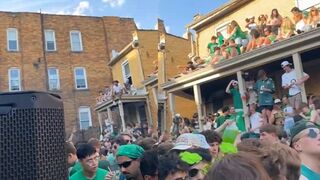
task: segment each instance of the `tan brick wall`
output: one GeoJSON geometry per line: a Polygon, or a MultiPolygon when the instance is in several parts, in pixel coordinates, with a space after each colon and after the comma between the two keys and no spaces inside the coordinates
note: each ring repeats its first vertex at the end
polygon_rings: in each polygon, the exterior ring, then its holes
{"type": "Polygon", "coordinates": [[[245,18],[249,17],[250,16],[255,16],[256,18],[256,23],[257,21],[257,17],[262,14],[267,14],[269,18],[270,17],[271,11],[272,9],[277,8],[281,16],[283,17],[287,16],[291,18],[292,16],[290,11],[295,5],[295,0],[282,0],[278,1],[260,0],[255,0],[233,12],[226,15],[223,18],[216,21],[215,22],[208,25],[198,32],[198,49],[200,57],[204,57],[207,56],[207,50],[206,48],[208,43],[210,42],[211,36],[216,34],[215,29],[220,26],[220,25],[225,23],[230,22],[233,20],[237,21],[243,30],[247,30],[245,28],[245,18]]]}
{"type": "Polygon", "coordinates": [[[59,94],[64,102],[65,118],[65,122],[67,134],[72,130],[73,126],[78,125],[78,108],[81,106],[90,106],[93,126],[98,126],[97,116],[93,109],[95,105],[98,92],[103,89],[104,85],[111,84],[112,78],[111,71],[107,64],[110,58],[111,48],[119,50],[131,41],[131,34],[135,29],[135,24],[133,20],[128,18],[108,17],[65,16],[59,15],[43,15],[43,28],[54,30],[55,32],[57,51],[46,53],[46,62],[44,57],[43,50],[41,22],[41,15],[37,13],[12,13],[0,12],[1,21],[0,26],[0,91],[8,91],[8,69],[11,67],[18,67],[21,69],[22,83],[23,90],[37,90],[46,91],[46,73],[46,67],[55,67],[59,69],[60,83],[60,91],[53,92],[59,94]],[[18,28],[20,52],[8,52],[6,41],[6,29],[10,27],[18,28]],[[84,67],[86,71],[88,86],[88,90],[76,90],[74,79],[74,67],[84,67]],[[83,52],[74,53],[70,51],[70,30],[79,30],[82,36],[83,52]],[[38,63],[38,69],[32,64],[38,63]]]}

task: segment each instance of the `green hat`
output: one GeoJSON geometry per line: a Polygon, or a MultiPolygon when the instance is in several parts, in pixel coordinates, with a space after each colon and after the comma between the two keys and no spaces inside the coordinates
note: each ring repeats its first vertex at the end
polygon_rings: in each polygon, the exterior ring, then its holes
{"type": "Polygon", "coordinates": [[[130,158],[133,159],[141,158],[143,156],[144,150],[143,148],[135,144],[127,144],[129,145],[124,145],[120,146],[117,152],[117,156],[125,156],[130,158]]]}
{"type": "Polygon", "coordinates": [[[297,122],[296,122],[294,126],[290,129],[291,137],[291,144],[293,139],[293,138],[302,131],[309,128],[318,128],[313,122],[304,120],[302,120],[297,122]]]}

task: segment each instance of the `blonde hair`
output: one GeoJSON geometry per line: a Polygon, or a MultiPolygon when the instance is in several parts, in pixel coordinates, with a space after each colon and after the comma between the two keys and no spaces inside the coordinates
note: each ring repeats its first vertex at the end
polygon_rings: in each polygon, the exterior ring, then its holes
{"type": "Polygon", "coordinates": [[[282,21],[281,27],[279,28],[281,28],[281,32],[285,33],[286,34],[289,32],[293,33],[294,29],[295,29],[295,25],[293,23],[288,17],[284,17],[282,21]]]}

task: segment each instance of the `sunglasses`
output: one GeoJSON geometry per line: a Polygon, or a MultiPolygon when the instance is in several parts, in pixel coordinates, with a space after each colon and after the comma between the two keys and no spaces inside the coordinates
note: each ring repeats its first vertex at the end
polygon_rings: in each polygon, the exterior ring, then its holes
{"type": "Polygon", "coordinates": [[[308,137],[312,139],[316,139],[320,133],[320,130],[316,128],[310,128],[306,134],[301,135],[297,137],[294,137],[293,142],[296,142],[300,139],[304,137],[308,137]]]}
{"type": "Polygon", "coordinates": [[[194,177],[199,173],[199,169],[194,168],[194,169],[189,170],[188,175],[190,176],[188,177],[192,177],[190,178],[194,177]]]}
{"type": "Polygon", "coordinates": [[[129,143],[133,143],[133,141],[131,140],[126,140],[124,141],[128,144],[129,143]]]}
{"type": "Polygon", "coordinates": [[[120,169],[123,167],[126,168],[130,166],[132,162],[133,161],[136,159],[132,159],[134,160],[124,162],[124,163],[119,164],[117,165],[121,168],[120,169]]]}

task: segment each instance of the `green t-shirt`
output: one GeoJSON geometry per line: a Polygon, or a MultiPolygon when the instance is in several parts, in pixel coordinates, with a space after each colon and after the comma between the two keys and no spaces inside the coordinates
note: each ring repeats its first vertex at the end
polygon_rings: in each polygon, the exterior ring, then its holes
{"type": "Polygon", "coordinates": [[[232,88],[231,87],[230,92],[233,98],[233,104],[236,110],[237,109],[243,109],[243,105],[240,93],[238,89],[232,88]]]}
{"type": "Polygon", "coordinates": [[[309,168],[302,164],[301,167],[301,176],[304,176],[306,179],[311,180],[319,180],[320,178],[320,174],[313,171],[309,168]]]}
{"type": "Polygon", "coordinates": [[[273,80],[270,78],[268,78],[264,80],[258,80],[255,85],[255,87],[254,87],[257,92],[258,96],[258,100],[259,106],[268,106],[273,105],[273,95],[272,95],[275,91],[275,86],[273,80]],[[271,92],[267,91],[261,91],[262,87],[266,88],[271,90],[271,92]]]}
{"type": "Polygon", "coordinates": [[[213,55],[215,51],[215,48],[218,47],[218,43],[214,43],[210,42],[211,43],[208,43],[207,47],[209,50],[211,55],[213,55]]]}
{"type": "Polygon", "coordinates": [[[216,121],[217,125],[217,128],[221,126],[225,121],[226,120],[226,116],[222,115],[218,117],[217,117],[216,121]]]}
{"type": "MultiPolygon", "coordinates": [[[[96,176],[92,179],[91,180],[105,180],[105,177],[108,173],[108,171],[98,168],[96,174],[96,176]]],[[[90,180],[84,176],[83,174],[83,170],[81,170],[77,172],[68,179],[71,180],[90,180]]]]}
{"type": "Polygon", "coordinates": [[[224,44],[224,38],[221,34],[219,37],[218,35],[218,43],[219,47],[224,44]]]}
{"type": "Polygon", "coordinates": [[[74,165],[69,173],[69,176],[71,176],[77,172],[81,170],[82,170],[82,168],[80,162],[77,161],[74,165]]]}
{"type": "Polygon", "coordinates": [[[234,39],[241,38],[242,39],[246,39],[247,38],[245,33],[243,32],[239,26],[237,26],[236,29],[235,33],[233,34],[231,38],[234,39]]]}

